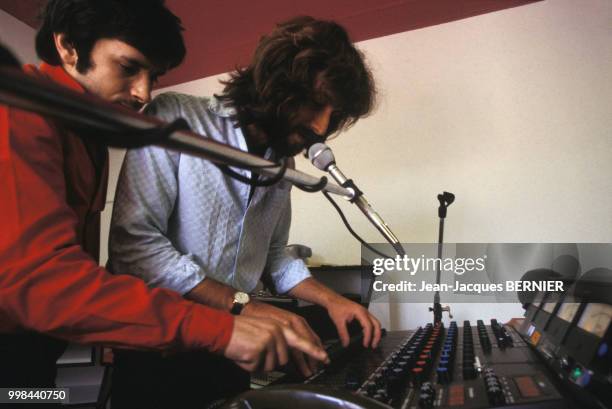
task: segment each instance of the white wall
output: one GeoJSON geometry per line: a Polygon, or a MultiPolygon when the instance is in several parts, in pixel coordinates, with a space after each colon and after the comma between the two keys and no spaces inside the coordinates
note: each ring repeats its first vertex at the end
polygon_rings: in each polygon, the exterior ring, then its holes
{"type": "MultiPolygon", "coordinates": [[[[544,2],[361,43],[373,65],[382,96],[378,112],[332,143],[338,161],[347,175],[354,177],[403,242],[431,242],[437,240],[436,194],[447,189],[458,196],[449,212],[445,232],[446,242],[612,242],[612,108],[612,51],[611,32],[612,2],[593,0],[579,3],[561,0],[544,2]]],[[[309,244],[322,263],[358,263],[359,247],[342,228],[332,209],[320,197],[294,192],[294,222],[291,240],[309,244]]],[[[392,328],[416,326],[431,317],[425,306],[391,305],[387,322],[392,328]]],[[[504,319],[521,314],[519,307],[504,305],[473,306],[464,304],[452,306],[457,319],[476,319],[484,314],[504,319]]],[[[356,227],[370,241],[380,240],[353,208],[348,210],[356,227]]],[[[297,165],[306,169],[305,160],[297,165]]]]}
{"type": "MultiPolygon", "coordinates": [[[[612,167],[612,118],[610,104],[612,97],[612,46],[609,22],[612,15],[612,3],[605,0],[590,0],[577,7],[574,1],[544,2],[360,43],[373,65],[381,93],[381,104],[377,112],[331,144],[344,171],[355,178],[402,240],[409,242],[429,242],[437,239],[436,194],[445,189],[458,195],[455,204],[450,208],[445,239],[450,242],[535,242],[612,241],[611,183],[612,167]]],[[[340,228],[321,234],[335,218],[327,203],[316,196],[295,192],[295,220],[292,239],[310,243],[323,262],[359,262],[357,242],[338,245],[346,235],[340,228]],[[321,218],[321,229],[312,229],[312,222],[304,222],[312,213],[321,218]]],[[[356,224],[369,240],[378,240],[378,235],[356,216],[356,224]]],[[[300,166],[307,169],[307,161],[300,161],[300,166]]]]}
{"type": "MultiPolygon", "coordinates": [[[[446,242],[612,242],[612,139],[609,134],[612,127],[612,50],[611,33],[612,3],[607,0],[588,0],[578,3],[569,0],[546,1],[432,27],[366,41],[358,44],[370,60],[380,92],[380,103],[376,112],[330,144],[343,171],[355,180],[403,242],[436,242],[438,231],[436,195],[444,189],[456,193],[457,199],[450,209],[445,230],[446,242]]],[[[332,207],[322,196],[293,191],[294,216],[290,241],[312,247],[316,264],[359,264],[359,244],[348,235],[332,207]]],[[[432,318],[425,305],[374,306],[390,328],[410,328],[432,318]]],[[[456,305],[452,306],[457,320],[496,317],[502,319],[522,315],[517,305],[456,305]]],[[[342,205],[357,231],[368,241],[381,242],[377,232],[367,224],[356,209],[342,205]]],[[[220,91],[214,77],[170,88],[178,91],[204,95],[220,91]]],[[[298,168],[316,173],[305,159],[298,158],[298,168]]]]}
{"type": "MultiPolygon", "coordinates": [[[[405,242],[435,242],[438,227],[436,194],[446,189],[458,195],[447,217],[446,242],[612,242],[611,182],[612,166],[612,108],[612,48],[610,23],[612,4],[606,0],[586,0],[578,6],[571,0],[546,1],[463,20],[358,43],[370,62],[380,91],[378,110],[330,144],[342,169],[357,182],[397,234],[405,242]]],[[[294,219],[291,240],[311,245],[319,263],[359,263],[359,243],[349,239],[331,207],[321,196],[294,191],[294,219]],[[313,229],[313,214],[321,227],[313,229]]],[[[220,91],[219,75],[163,89],[205,95],[220,91]]],[[[379,241],[379,236],[352,207],[344,206],[356,227],[368,240],[379,241]]],[[[317,172],[304,158],[298,157],[298,168],[313,173],[317,172]]]]}
{"type": "Polygon", "coordinates": [[[0,43],[8,47],[19,60],[22,63],[37,63],[38,59],[35,52],[34,41],[36,31],[24,23],[2,10],[0,10],[0,43]]]}
{"type": "MultiPolygon", "coordinates": [[[[579,3],[569,0],[547,1],[358,43],[369,59],[380,91],[380,103],[376,112],[330,144],[345,174],[352,176],[403,242],[436,242],[438,225],[436,194],[446,189],[458,195],[446,221],[445,242],[612,242],[612,139],[609,134],[612,127],[612,50],[611,33],[612,3],[607,0],[584,0],[579,3]]],[[[311,246],[316,264],[359,264],[359,244],[350,237],[332,208],[321,195],[293,191],[294,216],[290,242],[311,246]]],[[[374,305],[374,309],[391,329],[413,327],[432,318],[424,305],[374,305]]],[[[456,320],[496,317],[503,320],[522,313],[516,305],[453,305],[456,320]]],[[[166,89],[206,96],[221,90],[217,75],[166,89]]],[[[367,241],[381,240],[356,209],[342,203],[351,222],[367,241]]],[[[309,162],[298,157],[298,168],[316,174],[309,162]]],[[[117,172],[121,154],[113,154],[113,173],[117,172]]],[[[0,26],[4,30],[4,18],[0,13],[0,26]]],[[[110,212],[108,208],[104,218],[108,223],[110,212]]],[[[112,205],[113,187],[108,198],[112,205]]]]}

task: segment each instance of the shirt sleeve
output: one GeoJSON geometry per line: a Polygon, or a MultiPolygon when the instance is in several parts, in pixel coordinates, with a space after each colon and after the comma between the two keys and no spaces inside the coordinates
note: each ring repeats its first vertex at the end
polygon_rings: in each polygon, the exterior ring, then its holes
{"type": "MultiPolygon", "coordinates": [[[[150,286],[168,288],[183,294],[191,290],[205,278],[205,273],[199,264],[195,262],[191,254],[182,254],[168,237],[168,221],[172,216],[179,188],[178,173],[180,154],[157,147],[146,147],[128,151],[125,157],[118,181],[109,238],[109,268],[116,274],[131,274],[141,278],[150,286]]],[[[169,122],[181,117],[180,103],[170,94],[163,94],[156,98],[147,108],[147,113],[169,122]]]]}
{"type": "Polygon", "coordinates": [[[291,219],[291,202],[288,198],[283,208],[281,216],[275,229],[272,238],[266,263],[266,268],[264,273],[270,277],[278,293],[282,294],[286,293],[305,279],[312,276],[302,259],[293,256],[286,250],[289,234],[291,219]]]}
{"type": "Polygon", "coordinates": [[[181,349],[204,348],[220,352],[229,342],[233,326],[233,317],[229,314],[187,301],[175,292],[162,289],[149,289],[142,280],[127,276],[114,276],[101,267],[83,251],[76,236],[77,216],[67,203],[61,140],[57,130],[41,117],[27,112],[0,106],[0,177],[4,185],[0,192],[0,216],[3,226],[0,232],[0,332],[31,330],[75,342],[158,350],[174,348],[181,349]]]}

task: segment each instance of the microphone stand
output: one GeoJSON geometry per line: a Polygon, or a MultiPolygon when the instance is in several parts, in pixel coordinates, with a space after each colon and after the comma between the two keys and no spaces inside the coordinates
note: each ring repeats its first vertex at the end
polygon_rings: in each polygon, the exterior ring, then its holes
{"type": "Polygon", "coordinates": [[[238,167],[272,178],[275,182],[281,178],[308,192],[322,191],[338,195],[351,200],[356,200],[360,208],[392,245],[400,255],[405,254],[398,240],[380,217],[373,210],[354,184],[354,189],[328,182],[326,177],[318,178],[215,141],[191,131],[186,121],[180,118],[172,123],[166,124],[158,120],[110,103],[91,95],[79,93],[53,83],[27,75],[18,69],[18,62],[7,49],[0,44],[0,104],[5,104],[63,121],[76,129],[85,129],[89,131],[76,133],[79,137],[96,139],[100,143],[110,146],[124,148],[135,148],[150,145],[154,145],[199,157],[221,165],[238,167]]]}
{"type": "Polygon", "coordinates": [[[353,192],[348,189],[290,168],[283,169],[280,165],[197,134],[191,131],[181,123],[165,124],[158,120],[102,100],[92,95],[79,93],[53,83],[26,74],[15,66],[16,61],[8,51],[0,45],[0,104],[5,104],[63,121],[78,129],[86,129],[90,132],[78,132],[79,137],[96,139],[103,144],[116,147],[129,148],[154,145],[196,156],[221,164],[248,169],[264,176],[275,177],[282,171],[282,178],[295,185],[310,188],[314,191],[321,190],[348,198],[353,198],[353,192]]]}
{"type": "MultiPolygon", "coordinates": [[[[454,194],[445,191],[437,196],[440,205],[438,209],[438,214],[440,219],[439,226],[438,251],[438,260],[441,260],[443,247],[444,222],[447,214],[447,209],[453,202],[455,198],[454,194]]],[[[440,303],[440,297],[439,290],[437,290],[434,295],[433,308],[429,307],[429,311],[433,311],[434,315],[434,324],[441,323],[443,311],[449,312],[449,318],[453,318],[450,311],[450,306],[446,306],[442,307],[440,303]]],[[[441,277],[441,262],[439,262],[437,267],[436,280],[437,288],[439,288],[441,277]]]]}

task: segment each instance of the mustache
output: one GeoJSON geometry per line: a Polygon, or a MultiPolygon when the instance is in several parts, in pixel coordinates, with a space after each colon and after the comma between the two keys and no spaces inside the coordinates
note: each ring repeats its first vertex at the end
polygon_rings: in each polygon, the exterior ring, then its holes
{"type": "Polygon", "coordinates": [[[144,105],[144,104],[136,100],[121,100],[116,102],[118,104],[135,111],[139,111],[144,105]]]}
{"type": "Polygon", "coordinates": [[[309,127],[302,125],[292,125],[287,122],[289,121],[278,120],[269,122],[263,128],[265,132],[269,136],[268,143],[280,156],[290,157],[310,148],[313,144],[325,141],[327,136],[318,134],[309,127]],[[302,140],[298,143],[289,143],[289,136],[293,134],[299,135],[302,140]]]}

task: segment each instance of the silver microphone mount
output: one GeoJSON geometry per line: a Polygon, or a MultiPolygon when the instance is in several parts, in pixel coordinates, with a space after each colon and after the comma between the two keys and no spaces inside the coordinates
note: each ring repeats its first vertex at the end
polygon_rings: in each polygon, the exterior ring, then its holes
{"type": "Polygon", "coordinates": [[[347,198],[350,202],[355,204],[384,237],[393,247],[400,256],[404,256],[406,254],[398,239],[381,217],[371,206],[363,194],[355,184],[353,180],[346,177],[336,164],[334,156],[330,148],[326,145],[322,143],[315,143],[308,150],[308,156],[314,166],[323,171],[327,171],[339,185],[352,192],[352,197],[347,198]]]}

